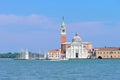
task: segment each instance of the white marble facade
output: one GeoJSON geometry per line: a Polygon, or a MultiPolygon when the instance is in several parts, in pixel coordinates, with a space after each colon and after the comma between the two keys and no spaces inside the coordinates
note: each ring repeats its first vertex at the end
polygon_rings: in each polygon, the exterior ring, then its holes
{"type": "Polygon", "coordinates": [[[77,32],[76,34],[72,40],[72,42],[70,42],[69,46],[70,47],[66,49],[66,58],[69,59],[78,59],[87,58],[88,56],[88,50],[85,48],[83,42],[82,44],[82,40],[79,36],[77,32]]]}

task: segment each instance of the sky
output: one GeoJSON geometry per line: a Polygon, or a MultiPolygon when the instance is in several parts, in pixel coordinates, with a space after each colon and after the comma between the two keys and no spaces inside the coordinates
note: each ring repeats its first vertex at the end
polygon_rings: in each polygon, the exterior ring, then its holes
{"type": "Polygon", "coordinates": [[[100,47],[120,47],[120,0],[0,0],[0,52],[18,52],[22,49],[26,49],[33,52],[46,52],[50,50],[51,49],[55,49],[60,48],[60,32],[62,17],[64,16],[66,26],[67,30],[67,42],[71,41],[74,36],[76,32],[78,32],[80,37],[81,37],[83,42],[91,42],[93,46],[93,48],[100,47]]]}

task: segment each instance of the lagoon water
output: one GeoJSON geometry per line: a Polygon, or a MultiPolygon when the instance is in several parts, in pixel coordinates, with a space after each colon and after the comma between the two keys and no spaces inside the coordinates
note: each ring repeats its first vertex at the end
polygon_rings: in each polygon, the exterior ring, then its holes
{"type": "Polygon", "coordinates": [[[101,59],[90,59],[86,60],[79,60],[61,61],[50,61],[32,60],[0,60],[0,80],[120,80],[120,59],[111,59],[107,60],[101,59]]]}

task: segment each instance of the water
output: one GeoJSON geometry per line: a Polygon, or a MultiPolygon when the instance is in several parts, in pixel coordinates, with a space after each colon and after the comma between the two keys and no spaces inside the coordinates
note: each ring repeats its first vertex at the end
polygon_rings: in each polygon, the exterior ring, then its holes
{"type": "Polygon", "coordinates": [[[50,61],[32,60],[0,60],[0,80],[120,80],[120,60],[118,59],[101,60],[95,59],[90,59],[86,60],[79,60],[61,61],[50,61]]]}

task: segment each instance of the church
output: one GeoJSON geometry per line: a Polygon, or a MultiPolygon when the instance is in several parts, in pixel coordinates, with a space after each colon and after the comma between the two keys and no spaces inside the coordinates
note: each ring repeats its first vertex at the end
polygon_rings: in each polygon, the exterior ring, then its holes
{"type": "Polygon", "coordinates": [[[51,59],[82,59],[85,58],[83,59],[88,58],[92,55],[92,44],[88,42],[82,42],[82,40],[78,34],[79,33],[76,33],[72,40],[69,42],[66,41],[66,28],[64,20],[64,18],[63,16],[61,27],[61,48],[59,49],[54,50],[50,50],[48,53],[48,58],[51,59]]]}

